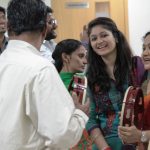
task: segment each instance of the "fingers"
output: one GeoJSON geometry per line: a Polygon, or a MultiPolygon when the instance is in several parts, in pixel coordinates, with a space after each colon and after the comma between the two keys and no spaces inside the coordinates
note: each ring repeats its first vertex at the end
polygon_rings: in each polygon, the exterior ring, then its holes
{"type": "Polygon", "coordinates": [[[79,101],[79,98],[75,92],[72,92],[72,97],[76,108],[81,110],[88,115],[89,115],[89,111],[90,101],[88,98],[86,102],[83,106],[79,101]]]}
{"type": "Polygon", "coordinates": [[[83,28],[83,30],[86,30],[86,25],[84,25],[83,28]]]}
{"type": "Polygon", "coordinates": [[[72,96],[75,106],[79,103],[79,99],[76,93],[74,92],[72,92],[72,96]]]}
{"type": "Polygon", "coordinates": [[[83,28],[83,30],[87,31],[87,25],[84,25],[83,28]]]}
{"type": "Polygon", "coordinates": [[[86,100],[86,103],[83,105],[86,105],[88,108],[90,105],[90,100],[89,96],[86,100]]]}
{"type": "Polygon", "coordinates": [[[121,134],[127,135],[131,135],[129,134],[131,133],[136,130],[137,130],[135,126],[126,127],[122,126],[120,126],[119,125],[118,130],[121,134]]]}
{"type": "Polygon", "coordinates": [[[128,140],[126,140],[130,137],[129,133],[128,129],[129,130],[128,128],[130,127],[125,127],[119,126],[118,129],[118,135],[122,140],[123,142],[128,143],[128,140]]]}
{"type": "Polygon", "coordinates": [[[119,126],[118,129],[118,134],[121,139],[126,143],[134,143],[138,141],[139,141],[140,138],[139,137],[141,136],[141,132],[134,126],[129,127],[125,127],[119,126]]]}
{"type": "Polygon", "coordinates": [[[128,132],[130,127],[119,126],[118,129],[120,132],[128,132]]]}
{"type": "Polygon", "coordinates": [[[118,112],[118,116],[121,117],[121,112],[118,112]]]}
{"type": "Polygon", "coordinates": [[[85,26],[84,24],[82,32],[80,34],[80,40],[83,41],[88,41],[87,28],[86,24],[85,26]]]}
{"type": "Polygon", "coordinates": [[[131,126],[134,126],[134,117],[136,116],[132,115],[131,126]]]}

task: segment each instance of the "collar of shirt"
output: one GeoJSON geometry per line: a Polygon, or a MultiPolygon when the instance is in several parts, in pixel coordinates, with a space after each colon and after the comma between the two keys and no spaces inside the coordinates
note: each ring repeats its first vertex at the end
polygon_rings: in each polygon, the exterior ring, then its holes
{"type": "Polygon", "coordinates": [[[32,53],[37,54],[35,55],[40,55],[41,57],[40,51],[35,47],[29,43],[24,41],[18,40],[9,40],[7,47],[7,49],[11,49],[11,52],[13,50],[17,51],[15,50],[24,51],[26,52],[29,51],[32,53]]]}

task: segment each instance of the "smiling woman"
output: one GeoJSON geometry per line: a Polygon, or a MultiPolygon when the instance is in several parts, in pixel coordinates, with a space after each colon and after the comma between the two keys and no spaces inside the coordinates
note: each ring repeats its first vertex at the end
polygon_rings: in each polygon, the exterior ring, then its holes
{"type": "Polygon", "coordinates": [[[150,70],[150,32],[147,32],[145,36],[144,37],[143,50],[142,56],[143,58],[144,66],[146,70],[150,70]]]}
{"type": "Polygon", "coordinates": [[[125,148],[128,149],[129,147],[133,148],[135,147],[129,146],[128,148],[123,144],[121,140],[118,136],[119,114],[121,110],[123,101],[124,94],[128,86],[132,85],[131,73],[132,59],[133,55],[125,37],[122,33],[118,28],[113,20],[109,18],[103,17],[98,17],[90,22],[88,25],[89,47],[88,63],[89,65],[87,72],[88,78],[88,84],[92,94],[92,100],[90,104],[90,113],[89,120],[86,127],[88,130],[95,143],[95,146],[93,146],[93,150],[103,149],[104,150],[120,150],[125,148]]]}
{"type": "MultiPolygon", "coordinates": [[[[92,32],[90,36],[91,46],[95,49],[93,49],[95,52],[96,53],[102,57],[103,58],[107,57],[105,56],[110,57],[108,56],[113,54],[112,53],[116,54],[116,40],[118,39],[115,39],[112,32],[101,26],[95,26],[92,30],[92,32]]],[[[114,59],[116,58],[114,54],[114,59]]]]}
{"type": "MultiPolygon", "coordinates": [[[[134,125],[130,127],[124,127],[120,126],[119,129],[119,131],[120,137],[128,143],[134,143],[139,142],[146,143],[145,146],[146,146],[145,149],[147,149],[147,144],[150,140],[150,121],[149,117],[150,111],[150,82],[149,78],[150,72],[150,32],[147,32],[144,37],[143,40],[143,50],[142,57],[143,59],[144,67],[148,72],[148,81],[147,90],[147,94],[144,98],[144,108],[145,106],[144,115],[144,131],[142,131],[136,128],[134,125]]],[[[150,150],[150,144],[148,149],[149,150],[150,150]]]]}

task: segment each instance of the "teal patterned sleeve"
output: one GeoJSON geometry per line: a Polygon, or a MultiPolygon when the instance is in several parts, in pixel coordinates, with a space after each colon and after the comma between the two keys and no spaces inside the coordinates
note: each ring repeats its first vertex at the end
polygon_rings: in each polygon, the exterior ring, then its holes
{"type": "Polygon", "coordinates": [[[89,133],[92,131],[90,130],[93,130],[95,128],[99,128],[99,124],[98,120],[96,116],[97,116],[95,103],[94,103],[92,95],[89,89],[88,90],[88,95],[90,98],[90,108],[89,119],[86,125],[86,128],[89,133]]]}

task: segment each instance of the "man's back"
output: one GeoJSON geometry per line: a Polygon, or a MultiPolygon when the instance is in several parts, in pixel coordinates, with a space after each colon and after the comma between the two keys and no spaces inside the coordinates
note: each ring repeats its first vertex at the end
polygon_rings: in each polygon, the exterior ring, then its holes
{"type": "Polygon", "coordinates": [[[39,50],[46,34],[46,27],[47,17],[46,6],[42,0],[10,0],[7,9],[9,42],[7,47],[0,57],[0,123],[0,149],[5,150],[42,150],[46,149],[53,150],[65,150],[77,143],[81,136],[83,129],[88,118],[80,109],[81,108],[79,104],[75,106],[71,97],[64,86],[54,66],[47,60],[41,56],[39,50]]]}
{"type": "Polygon", "coordinates": [[[1,120],[0,129],[0,144],[2,149],[9,150],[23,150],[30,149],[34,150],[39,149],[39,150],[44,149],[46,145],[49,146],[49,149],[54,150],[54,148],[50,148],[51,143],[56,142],[52,140],[60,137],[55,137],[55,135],[59,136],[63,135],[68,126],[69,118],[65,120],[56,120],[61,116],[72,112],[74,106],[71,100],[70,96],[66,91],[62,82],[60,82],[59,76],[56,76],[56,71],[53,65],[47,60],[43,58],[40,54],[34,47],[27,43],[22,41],[16,41],[14,40],[9,42],[8,47],[0,57],[0,92],[1,90],[0,99],[0,116],[1,120]],[[51,139],[39,134],[44,131],[51,139]],[[62,109],[62,105],[69,105],[71,108],[62,109]],[[66,99],[65,104],[64,101],[60,103],[61,99],[66,99]],[[48,110],[44,112],[43,109],[48,110]],[[60,129],[60,122],[62,127],[60,129]],[[55,82],[55,85],[52,83],[55,82]],[[47,114],[43,113],[47,112],[47,114]],[[54,119],[53,117],[57,117],[54,119]]]}
{"type": "Polygon", "coordinates": [[[30,93],[38,92],[34,88],[36,83],[36,79],[38,74],[42,73],[42,69],[45,67],[52,67],[48,62],[47,65],[45,60],[40,56],[35,48],[28,44],[23,42],[17,41],[18,47],[14,46],[14,41],[13,44],[14,48],[11,48],[12,45],[10,40],[10,44],[8,48],[0,58],[0,77],[1,75],[0,82],[0,89],[1,93],[0,95],[1,103],[0,116],[1,120],[0,129],[0,142],[1,148],[5,149],[18,149],[22,150],[26,147],[35,148],[35,150],[37,145],[38,149],[43,148],[38,145],[43,146],[45,143],[37,132],[38,124],[37,120],[38,116],[36,114],[36,101],[34,97],[30,97],[30,93]],[[3,142],[5,146],[3,148],[3,142]],[[30,51],[29,47],[32,48],[30,51]]]}

